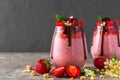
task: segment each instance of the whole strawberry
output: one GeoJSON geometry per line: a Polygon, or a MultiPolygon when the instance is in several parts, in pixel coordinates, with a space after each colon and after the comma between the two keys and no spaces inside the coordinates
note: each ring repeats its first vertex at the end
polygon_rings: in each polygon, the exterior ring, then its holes
{"type": "Polygon", "coordinates": [[[51,68],[51,64],[49,60],[45,59],[41,59],[36,62],[35,70],[36,72],[41,74],[48,73],[49,72],[51,68]]]}
{"type": "Polygon", "coordinates": [[[99,69],[103,69],[105,65],[104,64],[104,63],[106,60],[104,57],[100,56],[94,59],[94,66],[99,69]]]}

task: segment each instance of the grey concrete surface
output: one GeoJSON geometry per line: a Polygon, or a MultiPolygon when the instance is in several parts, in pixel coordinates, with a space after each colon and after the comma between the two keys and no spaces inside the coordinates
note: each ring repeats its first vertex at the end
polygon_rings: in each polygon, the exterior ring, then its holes
{"type": "Polygon", "coordinates": [[[85,30],[87,38],[88,48],[89,51],[90,49],[90,48],[92,37],[93,30],[95,25],[95,21],[97,20],[97,15],[100,14],[104,16],[110,16],[113,20],[118,18],[120,21],[120,0],[0,0],[0,52],[4,52],[2,51],[9,52],[37,52],[41,51],[44,52],[48,52],[50,49],[51,40],[53,31],[55,26],[55,15],[59,13],[60,14],[64,16],[68,16],[72,15],[78,18],[83,19],[85,26],[85,30]]]}
{"type": "MultiPolygon", "coordinates": [[[[39,59],[44,58],[48,58],[49,60],[49,53],[0,53],[0,80],[47,80],[49,79],[45,79],[41,76],[43,75],[34,76],[32,77],[31,78],[29,74],[24,74],[20,72],[24,69],[25,69],[26,65],[30,65],[35,66],[35,62],[39,59]],[[11,55],[12,54],[14,55],[11,55]]],[[[97,76],[95,80],[120,80],[120,79],[116,78],[105,77],[104,79],[101,79],[97,76]]],[[[89,55],[89,57],[86,64],[90,66],[90,67],[94,67],[93,66],[92,60],[93,61],[91,57],[89,55]]],[[[49,76],[54,77],[54,80],[68,80],[70,79],[66,77],[62,78],[55,78],[55,77],[51,75],[49,76]]],[[[78,78],[74,79],[77,80],[81,80],[78,78]]],[[[87,80],[89,80],[88,78],[87,80]]]]}

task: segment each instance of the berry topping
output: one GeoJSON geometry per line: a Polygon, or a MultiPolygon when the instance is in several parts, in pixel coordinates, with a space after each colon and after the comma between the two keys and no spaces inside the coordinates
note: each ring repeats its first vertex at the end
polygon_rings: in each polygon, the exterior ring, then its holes
{"type": "Polygon", "coordinates": [[[100,56],[94,59],[94,66],[99,69],[103,69],[105,65],[104,64],[104,63],[106,60],[104,57],[100,56]]]}
{"type": "Polygon", "coordinates": [[[56,22],[56,26],[66,27],[65,26],[64,22],[58,21],[56,22]]]}
{"type": "Polygon", "coordinates": [[[114,26],[118,26],[119,22],[117,19],[114,23],[114,26]]]}
{"type": "Polygon", "coordinates": [[[75,18],[72,22],[72,26],[78,26],[78,22],[75,18]]]}
{"type": "Polygon", "coordinates": [[[72,16],[68,17],[68,18],[60,16],[61,15],[56,15],[56,21],[57,19],[56,26],[60,26],[64,27],[69,26],[73,27],[76,26],[83,26],[83,21],[81,19],[78,23],[78,20],[72,16]]]}
{"type": "Polygon", "coordinates": [[[36,64],[35,69],[36,72],[41,74],[48,73],[50,71],[51,67],[52,64],[48,61],[50,60],[45,59],[41,59],[39,60],[38,60],[36,64]]]}
{"type": "Polygon", "coordinates": [[[101,21],[97,21],[96,24],[96,26],[101,26],[101,21]]]}
{"type": "Polygon", "coordinates": [[[106,25],[108,27],[113,26],[113,22],[112,21],[108,21],[106,25]]]}
{"type": "Polygon", "coordinates": [[[79,22],[79,26],[84,26],[83,21],[81,19],[79,22]]]}
{"type": "Polygon", "coordinates": [[[65,69],[64,67],[58,67],[54,69],[50,72],[55,76],[58,77],[62,77],[64,75],[65,69]]]}
{"type": "Polygon", "coordinates": [[[69,77],[73,77],[74,78],[80,76],[81,72],[81,69],[79,67],[71,65],[67,65],[69,66],[66,66],[66,73],[69,77]]]}

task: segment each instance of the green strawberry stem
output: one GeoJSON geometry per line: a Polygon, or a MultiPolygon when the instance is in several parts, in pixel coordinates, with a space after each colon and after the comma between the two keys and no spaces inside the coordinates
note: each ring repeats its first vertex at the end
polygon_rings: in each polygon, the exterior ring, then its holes
{"type": "Polygon", "coordinates": [[[98,15],[97,18],[98,20],[102,20],[103,18],[103,16],[102,15],[98,15]]]}
{"type": "Polygon", "coordinates": [[[47,68],[50,68],[52,65],[49,60],[45,59],[44,63],[46,64],[47,68]]]}
{"type": "Polygon", "coordinates": [[[114,54],[114,62],[118,62],[118,59],[115,52],[114,54]]]}
{"type": "Polygon", "coordinates": [[[58,14],[56,16],[56,20],[59,21],[63,22],[66,21],[66,17],[63,17],[58,14]]]}

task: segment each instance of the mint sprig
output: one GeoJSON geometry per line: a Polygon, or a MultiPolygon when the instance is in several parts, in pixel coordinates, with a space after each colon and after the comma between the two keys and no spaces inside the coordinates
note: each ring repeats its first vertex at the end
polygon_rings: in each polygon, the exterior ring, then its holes
{"type": "Polygon", "coordinates": [[[98,15],[97,18],[98,20],[102,20],[103,18],[103,16],[102,15],[98,15]]]}
{"type": "Polygon", "coordinates": [[[66,21],[66,17],[63,17],[58,14],[56,16],[56,20],[59,21],[63,22],[66,21]]]}

